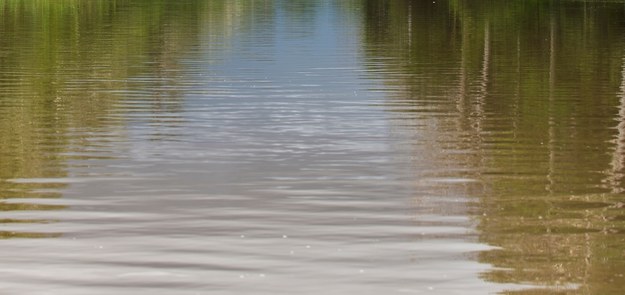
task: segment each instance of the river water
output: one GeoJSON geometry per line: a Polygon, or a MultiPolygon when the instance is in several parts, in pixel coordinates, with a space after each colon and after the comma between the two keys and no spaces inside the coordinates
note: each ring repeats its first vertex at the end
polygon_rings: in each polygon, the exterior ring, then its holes
{"type": "Polygon", "coordinates": [[[315,0],[187,0],[183,1],[103,0],[0,0],[0,294],[599,294],[621,294],[625,284],[625,4],[613,1],[315,0]]]}

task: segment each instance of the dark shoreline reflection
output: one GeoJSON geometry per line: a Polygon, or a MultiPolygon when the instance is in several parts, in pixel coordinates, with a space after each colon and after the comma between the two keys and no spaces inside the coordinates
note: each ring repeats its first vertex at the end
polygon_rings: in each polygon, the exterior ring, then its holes
{"type": "Polygon", "coordinates": [[[394,114],[394,124],[405,133],[414,132],[415,165],[420,165],[426,150],[443,150],[439,163],[443,168],[431,171],[432,176],[476,180],[460,187],[474,199],[474,212],[480,241],[501,248],[479,253],[478,261],[491,264],[496,268],[483,274],[485,280],[502,283],[522,283],[536,285],[536,289],[514,292],[520,294],[544,294],[559,290],[587,294],[618,294],[625,286],[625,236],[623,183],[625,147],[625,9],[622,3],[554,1],[381,1],[365,1],[365,52],[372,78],[384,81],[388,99],[386,108],[394,114]]]}

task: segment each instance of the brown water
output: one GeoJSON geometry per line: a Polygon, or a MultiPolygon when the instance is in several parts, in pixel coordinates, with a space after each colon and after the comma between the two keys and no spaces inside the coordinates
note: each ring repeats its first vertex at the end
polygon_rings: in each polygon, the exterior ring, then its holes
{"type": "Polygon", "coordinates": [[[625,284],[625,6],[622,2],[575,1],[241,0],[144,1],[140,0],[0,0],[0,290],[2,294],[245,294],[622,294],[625,284]]]}

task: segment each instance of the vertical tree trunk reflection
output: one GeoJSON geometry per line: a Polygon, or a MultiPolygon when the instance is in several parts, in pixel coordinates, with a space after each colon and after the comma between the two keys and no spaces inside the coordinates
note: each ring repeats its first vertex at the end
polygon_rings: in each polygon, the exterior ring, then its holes
{"type": "Polygon", "coordinates": [[[607,181],[613,193],[620,193],[624,191],[621,185],[621,181],[623,177],[625,146],[625,56],[622,60],[621,81],[619,96],[618,115],[617,117],[618,123],[616,127],[617,133],[614,143],[614,150],[612,154],[611,167],[607,181]]]}

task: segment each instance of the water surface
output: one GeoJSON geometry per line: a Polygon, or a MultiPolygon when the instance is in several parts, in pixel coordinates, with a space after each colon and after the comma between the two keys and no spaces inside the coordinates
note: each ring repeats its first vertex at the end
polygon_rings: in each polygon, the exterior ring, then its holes
{"type": "Polygon", "coordinates": [[[625,286],[625,199],[625,6],[619,2],[575,1],[416,1],[192,0],[186,1],[94,0],[28,1],[0,0],[0,291],[7,294],[388,294],[400,293],[461,294],[619,294],[625,286]]]}

